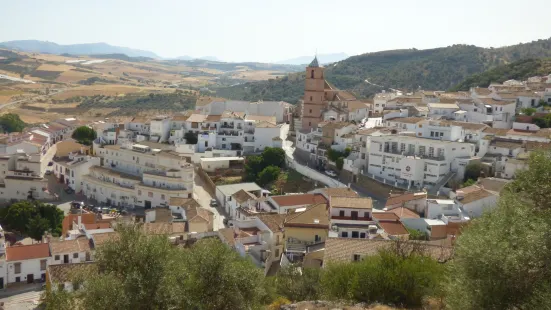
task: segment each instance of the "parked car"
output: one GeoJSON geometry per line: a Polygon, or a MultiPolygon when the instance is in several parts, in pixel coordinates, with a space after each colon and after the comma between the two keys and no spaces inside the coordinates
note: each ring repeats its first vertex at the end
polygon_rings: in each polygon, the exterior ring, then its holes
{"type": "Polygon", "coordinates": [[[45,173],[45,175],[51,175],[52,173],[52,171],[51,170],[47,170],[45,173]]]}
{"type": "Polygon", "coordinates": [[[67,194],[71,194],[75,192],[74,191],[72,188],[68,187],[64,190],[67,194]]]}
{"type": "Polygon", "coordinates": [[[226,218],[223,219],[223,224],[226,225],[228,225],[229,220],[226,218]]]}
{"type": "Polygon", "coordinates": [[[215,207],[219,206],[218,205],[217,200],[215,199],[211,199],[210,202],[210,206],[215,207]]]}
{"type": "Polygon", "coordinates": [[[334,171],[330,170],[325,170],[325,174],[326,174],[332,177],[336,177],[337,175],[334,171]]]}
{"type": "Polygon", "coordinates": [[[84,202],[80,201],[73,201],[70,203],[71,209],[80,209],[84,207],[84,202]]]}

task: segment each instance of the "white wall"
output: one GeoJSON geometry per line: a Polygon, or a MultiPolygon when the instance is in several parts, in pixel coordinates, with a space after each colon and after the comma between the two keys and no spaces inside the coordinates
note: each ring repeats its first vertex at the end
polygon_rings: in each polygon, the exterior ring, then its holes
{"type": "Polygon", "coordinates": [[[16,277],[20,277],[20,282],[26,283],[27,279],[27,275],[33,274],[35,280],[41,279],[42,274],[46,274],[46,270],[40,270],[40,260],[47,260],[46,266],[48,265],[51,258],[43,258],[41,259],[35,259],[20,261],[11,261],[6,263],[7,269],[7,282],[8,284],[16,282],[16,277]],[[21,263],[21,271],[19,274],[15,274],[15,263],[21,263]]]}

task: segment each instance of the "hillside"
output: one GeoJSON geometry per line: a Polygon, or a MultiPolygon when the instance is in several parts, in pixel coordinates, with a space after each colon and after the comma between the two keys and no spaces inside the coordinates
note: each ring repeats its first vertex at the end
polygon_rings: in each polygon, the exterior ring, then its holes
{"type": "Polygon", "coordinates": [[[535,76],[547,75],[551,73],[551,58],[545,58],[543,59],[527,59],[514,62],[506,65],[502,65],[478,74],[474,74],[455,86],[451,88],[452,91],[467,90],[471,87],[487,87],[493,82],[501,83],[510,79],[521,80],[525,80],[530,77],[535,76]]]}
{"type": "MultiPolygon", "coordinates": [[[[484,48],[467,45],[455,45],[447,47],[423,50],[412,49],[385,51],[354,56],[330,66],[326,70],[326,79],[338,88],[351,91],[361,97],[369,97],[382,89],[395,88],[412,90],[420,88],[440,90],[449,89],[470,76],[500,65],[507,64],[521,59],[551,57],[551,38],[512,46],[497,48],[484,48]],[[383,88],[371,84],[383,85],[383,88]],[[366,78],[370,83],[366,83],[366,78]]],[[[233,99],[256,100],[260,99],[269,100],[285,100],[294,103],[302,96],[303,75],[296,79],[287,80],[283,78],[273,81],[254,82],[218,89],[218,95],[233,99]]]]}
{"type": "MultiPolygon", "coordinates": [[[[346,53],[334,53],[332,54],[318,54],[317,57],[321,64],[326,64],[341,61],[349,57],[346,53]]],[[[302,65],[310,63],[312,59],[312,56],[302,56],[289,59],[278,61],[275,63],[281,64],[285,64],[302,65]]]]}
{"type": "Polygon", "coordinates": [[[106,43],[94,43],[80,44],[62,45],[47,41],[31,40],[18,40],[14,41],[0,42],[0,47],[26,52],[33,52],[53,54],[89,55],[100,54],[124,54],[131,57],[138,57],[161,58],[153,52],[148,51],[123,47],[113,46],[106,43]]]}

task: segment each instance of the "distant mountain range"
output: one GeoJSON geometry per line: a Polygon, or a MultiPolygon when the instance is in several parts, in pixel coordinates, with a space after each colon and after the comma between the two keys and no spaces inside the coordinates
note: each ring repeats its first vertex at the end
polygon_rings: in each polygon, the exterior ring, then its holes
{"type": "MultiPolygon", "coordinates": [[[[332,63],[340,61],[345,59],[349,57],[346,53],[332,53],[330,54],[318,54],[317,56],[319,63],[324,64],[332,63]]],[[[309,64],[313,60],[314,56],[302,56],[298,57],[285,60],[277,61],[276,64],[283,64],[300,65],[309,64]]]]}
{"type": "Polygon", "coordinates": [[[18,40],[14,41],[0,42],[0,47],[26,52],[31,52],[55,54],[87,55],[106,54],[124,54],[131,57],[139,57],[160,58],[158,55],[152,52],[143,50],[129,48],[125,47],[113,46],[106,43],[92,43],[80,44],[62,45],[47,41],[31,40],[18,40]]]}
{"type": "Polygon", "coordinates": [[[214,56],[195,57],[194,57],[186,55],[184,56],[180,56],[175,58],[175,59],[180,60],[187,60],[185,61],[194,60],[207,60],[209,61],[224,62],[214,56]]]}

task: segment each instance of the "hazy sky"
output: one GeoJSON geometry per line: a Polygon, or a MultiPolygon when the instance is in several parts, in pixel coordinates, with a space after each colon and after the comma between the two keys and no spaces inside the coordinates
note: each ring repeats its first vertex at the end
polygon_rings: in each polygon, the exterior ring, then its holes
{"type": "Polygon", "coordinates": [[[136,0],[98,0],[90,1],[68,0],[0,0],[0,41],[28,39],[46,40],[62,44],[104,42],[114,45],[150,50],[164,57],[190,55],[195,57],[214,56],[226,61],[276,61],[316,53],[344,52],[350,55],[399,48],[430,48],[462,43],[488,47],[508,45],[551,37],[550,0],[526,0],[522,1],[502,0],[330,0],[204,0],[200,1],[136,0]]]}

